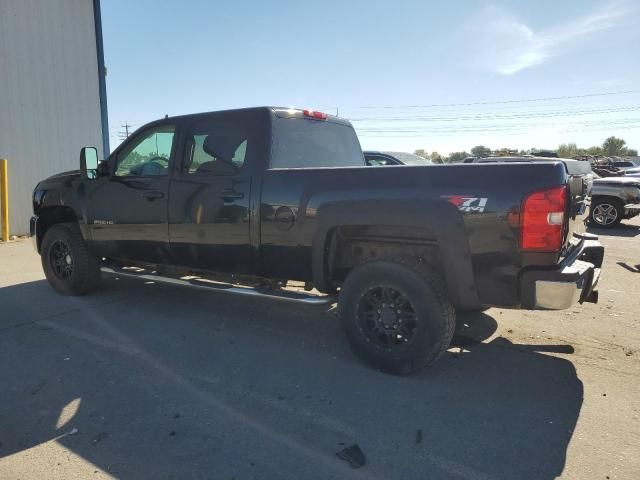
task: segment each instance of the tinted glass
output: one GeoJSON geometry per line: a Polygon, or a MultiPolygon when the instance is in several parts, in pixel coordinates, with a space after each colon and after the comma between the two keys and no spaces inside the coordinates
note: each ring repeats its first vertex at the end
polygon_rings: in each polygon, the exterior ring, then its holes
{"type": "Polygon", "coordinates": [[[143,132],[131,140],[118,155],[115,176],[158,176],[167,175],[174,136],[174,126],[162,126],[143,132]]]}
{"type": "Polygon", "coordinates": [[[320,121],[297,118],[274,118],[273,123],[273,132],[271,164],[271,168],[302,168],[365,166],[364,157],[356,134],[351,126],[325,121],[320,121]]]}
{"type": "Polygon", "coordinates": [[[248,143],[248,138],[246,127],[240,123],[208,121],[196,124],[192,127],[187,135],[183,169],[184,173],[193,174],[218,175],[233,175],[244,166],[248,143]]]}
{"type": "Polygon", "coordinates": [[[402,164],[409,165],[430,165],[434,163],[430,160],[419,156],[415,154],[404,152],[384,152],[387,154],[399,160],[402,164]]]}
{"type": "Polygon", "coordinates": [[[367,165],[372,166],[381,166],[394,165],[388,158],[377,156],[371,156],[367,155],[366,157],[365,155],[366,163],[367,165]]]}

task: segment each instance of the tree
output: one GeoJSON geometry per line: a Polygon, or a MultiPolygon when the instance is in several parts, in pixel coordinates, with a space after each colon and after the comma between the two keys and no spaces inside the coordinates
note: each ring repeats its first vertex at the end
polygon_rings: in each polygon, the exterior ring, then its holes
{"type": "Polygon", "coordinates": [[[441,164],[444,163],[443,157],[436,151],[432,151],[430,155],[430,159],[435,163],[441,164]]]}
{"type": "Polygon", "coordinates": [[[587,155],[603,155],[604,153],[602,147],[598,146],[592,146],[594,147],[590,147],[585,151],[587,155]]]}
{"type": "Polygon", "coordinates": [[[423,149],[418,149],[414,151],[414,154],[423,158],[428,159],[429,159],[429,154],[423,149]]]}
{"type": "Polygon", "coordinates": [[[579,150],[576,143],[569,143],[565,144],[558,145],[557,153],[560,158],[572,158],[577,155],[579,155],[579,150]]]}
{"type": "Polygon", "coordinates": [[[489,156],[491,153],[491,149],[482,145],[477,145],[479,146],[476,146],[471,149],[471,153],[473,156],[482,157],[489,156]]]}
{"type": "Polygon", "coordinates": [[[630,149],[625,147],[623,150],[623,155],[633,157],[638,156],[638,150],[634,149],[630,149]]]}
{"type": "Polygon", "coordinates": [[[469,156],[469,155],[470,154],[465,151],[461,151],[463,152],[454,152],[450,154],[446,161],[448,163],[456,163],[460,162],[465,158],[469,156]]]}
{"type": "Polygon", "coordinates": [[[604,141],[602,145],[603,150],[605,155],[612,156],[616,156],[621,155],[626,144],[625,140],[618,138],[614,136],[611,136],[604,141]]]}

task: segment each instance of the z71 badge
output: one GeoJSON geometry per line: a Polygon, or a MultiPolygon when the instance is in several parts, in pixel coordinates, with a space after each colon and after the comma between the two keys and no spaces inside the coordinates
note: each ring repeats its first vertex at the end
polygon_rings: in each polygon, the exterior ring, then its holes
{"type": "Polygon", "coordinates": [[[441,196],[454,205],[461,211],[469,213],[484,213],[488,198],[484,197],[478,197],[455,195],[446,195],[441,196]]]}

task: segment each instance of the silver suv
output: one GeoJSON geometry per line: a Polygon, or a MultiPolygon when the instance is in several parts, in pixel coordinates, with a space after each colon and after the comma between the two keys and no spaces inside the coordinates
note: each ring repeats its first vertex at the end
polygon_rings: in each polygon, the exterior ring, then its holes
{"type": "Polygon", "coordinates": [[[597,178],[593,180],[591,205],[589,219],[592,225],[596,226],[610,228],[618,224],[621,220],[631,218],[640,214],[640,178],[636,177],[615,177],[597,178]]]}

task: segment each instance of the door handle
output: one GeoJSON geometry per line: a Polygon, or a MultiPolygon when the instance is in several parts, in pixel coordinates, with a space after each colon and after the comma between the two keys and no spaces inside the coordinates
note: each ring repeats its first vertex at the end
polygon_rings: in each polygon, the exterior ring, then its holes
{"type": "Polygon", "coordinates": [[[229,202],[237,199],[241,199],[244,198],[244,194],[240,192],[238,192],[232,189],[225,189],[218,193],[217,192],[217,197],[229,202]]]}
{"type": "Polygon", "coordinates": [[[154,201],[152,200],[160,199],[164,197],[164,193],[159,191],[148,191],[140,194],[141,196],[149,201],[154,201]]]}

